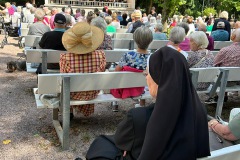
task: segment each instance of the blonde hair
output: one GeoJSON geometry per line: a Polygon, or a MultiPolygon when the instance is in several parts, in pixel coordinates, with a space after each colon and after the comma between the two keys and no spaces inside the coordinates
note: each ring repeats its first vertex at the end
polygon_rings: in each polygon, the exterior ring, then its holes
{"type": "Polygon", "coordinates": [[[10,6],[12,5],[8,2],[5,3],[6,8],[12,7],[10,6]]]}
{"type": "Polygon", "coordinates": [[[114,13],[112,13],[112,18],[113,20],[117,20],[117,15],[114,11],[114,13]]]}
{"type": "Polygon", "coordinates": [[[219,17],[222,18],[228,19],[228,12],[226,11],[224,11],[220,13],[219,17]]]}

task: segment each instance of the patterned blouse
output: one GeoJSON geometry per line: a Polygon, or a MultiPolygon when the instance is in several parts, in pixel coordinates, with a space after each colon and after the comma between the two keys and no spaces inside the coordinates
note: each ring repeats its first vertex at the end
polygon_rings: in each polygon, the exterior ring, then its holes
{"type": "MultiPolygon", "coordinates": [[[[106,59],[105,54],[103,50],[96,50],[92,52],[87,54],[75,54],[71,53],[63,54],[60,55],[60,63],[59,61],[60,67],[60,72],[63,73],[88,73],[99,72],[103,72],[105,71],[106,59]]],[[[84,91],[82,92],[71,92],[71,99],[76,100],[90,100],[96,98],[96,97],[99,92],[100,91],[84,91]]],[[[70,107],[75,107],[76,111],[79,112],[83,113],[84,116],[88,116],[94,113],[94,104],[88,104],[86,105],[72,106],[70,107]]]]}
{"type": "MultiPolygon", "coordinates": [[[[204,50],[200,50],[193,52],[191,52],[188,56],[187,60],[190,68],[200,68],[213,67],[214,57],[214,56],[211,51],[210,51],[206,49],[202,49],[204,50]]],[[[198,90],[205,89],[209,86],[209,83],[199,83],[197,87],[198,90]]]]}
{"type": "Polygon", "coordinates": [[[147,60],[150,54],[143,54],[133,51],[129,52],[128,52],[124,54],[120,60],[118,65],[122,67],[125,66],[127,66],[135,68],[141,70],[145,70],[147,66],[147,60]]]}
{"type": "Polygon", "coordinates": [[[104,34],[104,39],[102,45],[101,43],[101,47],[100,45],[97,50],[112,50],[112,40],[110,35],[104,34]]]}

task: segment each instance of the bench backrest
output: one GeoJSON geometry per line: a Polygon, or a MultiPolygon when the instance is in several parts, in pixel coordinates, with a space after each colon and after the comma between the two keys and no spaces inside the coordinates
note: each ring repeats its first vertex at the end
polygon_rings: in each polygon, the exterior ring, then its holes
{"type": "Polygon", "coordinates": [[[219,50],[223,48],[224,47],[231,45],[233,42],[231,41],[214,41],[214,48],[215,50],[219,50]]]}
{"type": "MultiPolygon", "coordinates": [[[[63,51],[47,49],[26,49],[26,61],[29,63],[43,63],[44,60],[43,59],[44,56],[42,55],[44,51],[45,52],[47,53],[46,62],[51,63],[58,63],[60,59],[60,54],[63,53],[67,53],[67,51],[63,51]]],[[[118,62],[124,53],[129,52],[129,50],[104,50],[106,57],[106,61],[109,62],[118,62]]]]}
{"type": "Polygon", "coordinates": [[[39,42],[40,41],[42,36],[31,35],[27,35],[26,37],[25,35],[25,47],[30,47],[37,46],[39,42]]]}
{"type": "Polygon", "coordinates": [[[116,33],[126,33],[128,29],[120,28],[121,29],[117,29],[116,33]]]}
{"type": "Polygon", "coordinates": [[[84,91],[95,90],[107,89],[118,88],[125,88],[138,87],[147,86],[146,81],[144,76],[142,73],[126,72],[100,72],[96,73],[76,73],[54,74],[44,74],[38,75],[38,92],[39,94],[60,93],[61,91],[62,78],[67,76],[70,77],[70,92],[84,91]]]}
{"type": "MultiPolygon", "coordinates": [[[[156,50],[167,45],[169,41],[170,40],[153,40],[150,44],[148,48],[150,50],[156,50]]],[[[134,41],[134,49],[138,48],[137,47],[137,45],[134,41]]]]}
{"type": "Polygon", "coordinates": [[[20,28],[22,38],[23,37],[24,37],[28,35],[29,29],[30,28],[20,28]]]}
{"type": "Polygon", "coordinates": [[[113,47],[113,49],[134,49],[132,48],[133,44],[132,45],[133,41],[133,40],[128,39],[130,40],[124,39],[112,39],[113,47]]]}
{"type": "Polygon", "coordinates": [[[133,34],[131,33],[115,33],[114,36],[115,39],[128,39],[132,40],[133,38],[133,34]]]}

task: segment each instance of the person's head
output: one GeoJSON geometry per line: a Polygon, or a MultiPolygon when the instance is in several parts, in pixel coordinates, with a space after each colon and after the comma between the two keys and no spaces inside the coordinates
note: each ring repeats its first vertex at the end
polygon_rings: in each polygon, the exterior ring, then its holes
{"type": "Polygon", "coordinates": [[[54,18],[54,22],[55,28],[65,28],[66,26],[66,18],[63,14],[59,13],[57,13],[54,18]]]}
{"type": "Polygon", "coordinates": [[[91,22],[91,25],[94,26],[98,27],[99,28],[105,33],[106,33],[106,30],[107,24],[103,18],[101,17],[95,17],[97,18],[93,18],[91,22]]]}
{"type": "Polygon", "coordinates": [[[187,22],[188,24],[192,24],[193,23],[193,19],[194,18],[191,17],[187,18],[187,22]]]}
{"type": "Polygon", "coordinates": [[[33,7],[30,9],[30,13],[33,14],[35,13],[36,9],[37,8],[33,7]]]}
{"type": "Polygon", "coordinates": [[[119,20],[117,18],[117,14],[115,12],[111,14],[113,15],[111,15],[112,17],[113,22],[115,20],[119,20]]]}
{"type": "Polygon", "coordinates": [[[87,22],[90,24],[93,18],[97,17],[96,16],[92,11],[89,11],[86,18],[87,22]]]}
{"type": "Polygon", "coordinates": [[[66,9],[65,7],[65,12],[64,13],[68,15],[71,15],[71,8],[67,7],[66,9]]]}
{"type": "Polygon", "coordinates": [[[44,19],[45,13],[42,9],[38,8],[37,10],[36,8],[35,14],[36,15],[34,15],[37,20],[38,21],[42,21],[44,19]]]}
{"type": "Polygon", "coordinates": [[[235,26],[235,29],[240,28],[240,21],[236,21],[234,28],[235,26]]]}
{"type": "Polygon", "coordinates": [[[150,19],[150,24],[156,24],[157,22],[156,23],[156,19],[153,15],[150,19]]]}
{"type": "Polygon", "coordinates": [[[98,17],[100,13],[98,8],[96,8],[95,7],[94,12],[98,17]]]}
{"type": "Polygon", "coordinates": [[[112,11],[109,9],[108,9],[107,13],[110,17],[112,15],[112,11]]]}
{"type": "Polygon", "coordinates": [[[203,23],[199,23],[198,25],[198,29],[199,31],[203,31],[205,34],[207,30],[206,28],[206,25],[203,23]]]}
{"type": "Polygon", "coordinates": [[[76,11],[76,13],[80,13],[80,8],[77,8],[76,11]]]}
{"type": "Polygon", "coordinates": [[[224,29],[225,27],[225,23],[220,21],[220,22],[217,23],[217,29],[224,29]]]}
{"type": "Polygon", "coordinates": [[[102,10],[102,12],[105,12],[106,14],[106,10],[105,6],[102,10]]]}
{"type": "Polygon", "coordinates": [[[224,11],[220,13],[219,17],[222,18],[226,19],[227,21],[228,17],[228,12],[226,11],[224,11]]]}
{"type": "Polygon", "coordinates": [[[7,3],[6,1],[5,6],[7,8],[11,7],[11,5],[8,1],[7,3]]]}
{"type": "Polygon", "coordinates": [[[104,35],[103,31],[99,28],[98,27],[89,25],[87,22],[78,22],[71,28],[64,32],[62,39],[62,42],[66,50],[71,53],[78,54],[86,54],[96,50],[102,43],[104,39],[104,35]]]}
{"type": "Polygon", "coordinates": [[[173,28],[172,28],[169,35],[169,40],[174,44],[179,44],[184,40],[186,35],[185,34],[185,30],[181,27],[177,26],[173,28]]]}
{"type": "Polygon", "coordinates": [[[54,6],[51,10],[51,15],[54,15],[58,13],[58,9],[55,7],[54,6]]]}
{"type": "Polygon", "coordinates": [[[67,7],[62,7],[61,11],[62,9],[62,12],[65,12],[65,8],[67,7]]]}
{"type": "Polygon", "coordinates": [[[13,3],[11,4],[16,6],[16,2],[11,2],[13,3]]]}
{"type": "Polygon", "coordinates": [[[128,14],[124,13],[123,12],[122,17],[125,21],[127,19],[127,15],[128,14]]]}
{"type": "Polygon", "coordinates": [[[162,32],[163,28],[162,24],[156,24],[155,27],[155,32],[162,32]]]}
{"type": "Polygon", "coordinates": [[[238,28],[234,30],[231,36],[231,40],[234,42],[240,42],[240,28],[238,28]]]}
{"type": "Polygon", "coordinates": [[[68,27],[72,26],[72,22],[71,15],[66,15],[68,14],[65,15],[66,21],[66,27],[68,27]]]}
{"type": "Polygon", "coordinates": [[[139,12],[135,12],[135,21],[141,20],[141,16],[142,17],[140,13],[139,12]]]}
{"type": "Polygon", "coordinates": [[[184,28],[186,36],[188,34],[189,30],[189,24],[184,22],[181,22],[176,25],[183,28],[184,28]]]}
{"type": "Polygon", "coordinates": [[[206,35],[203,31],[195,31],[197,32],[192,32],[194,33],[190,34],[189,39],[190,37],[190,47],[192,51],[195,51],[207,48],[207,47],[209,43],[209,42],[206,35]]]}
{"type": "Polygon", "coordinates": [[[32,4],[28,3],[26,3],[26,8],[29,9],[33,7],[32,4]]]}
{"type": "Polygon", "coordinates": [[[80,12],[82,17],[83,16],[84,18],[85,14],[85,10],[83,8],[80,12]]]}
{"type": "Polygon", "coordinates": [[[112,23],[112,17],[111,16],[107,16],[106,15],[105,20],[107,24],[108,25],[112,23]]]}
{"type": "Polygon", "coordinates": [[[152,42],[153,38],[152,31],[147,27],[144,26],[137,28],[134,33],[133,36],[133,38],[137,45],[139,49],[147,50],[148,47],[151,42],[152,42]]]}
{"type": "Polygon", "coordinates": [[[130,17],[131,17],[133,23],[135,20],[135,13],[133,12],[130,17]]]}

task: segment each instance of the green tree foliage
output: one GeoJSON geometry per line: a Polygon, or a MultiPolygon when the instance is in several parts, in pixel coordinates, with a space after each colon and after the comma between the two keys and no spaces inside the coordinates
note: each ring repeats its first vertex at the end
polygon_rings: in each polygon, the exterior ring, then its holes
{"type": "Polygon", "coordinates": [[[213,16],[214,15],[218,12],[213,8],[209,7],[210,8],[205,8],[204,12],[203,10],[203,15],[205,16],[209,16],[211,12],[213,16]]]}

